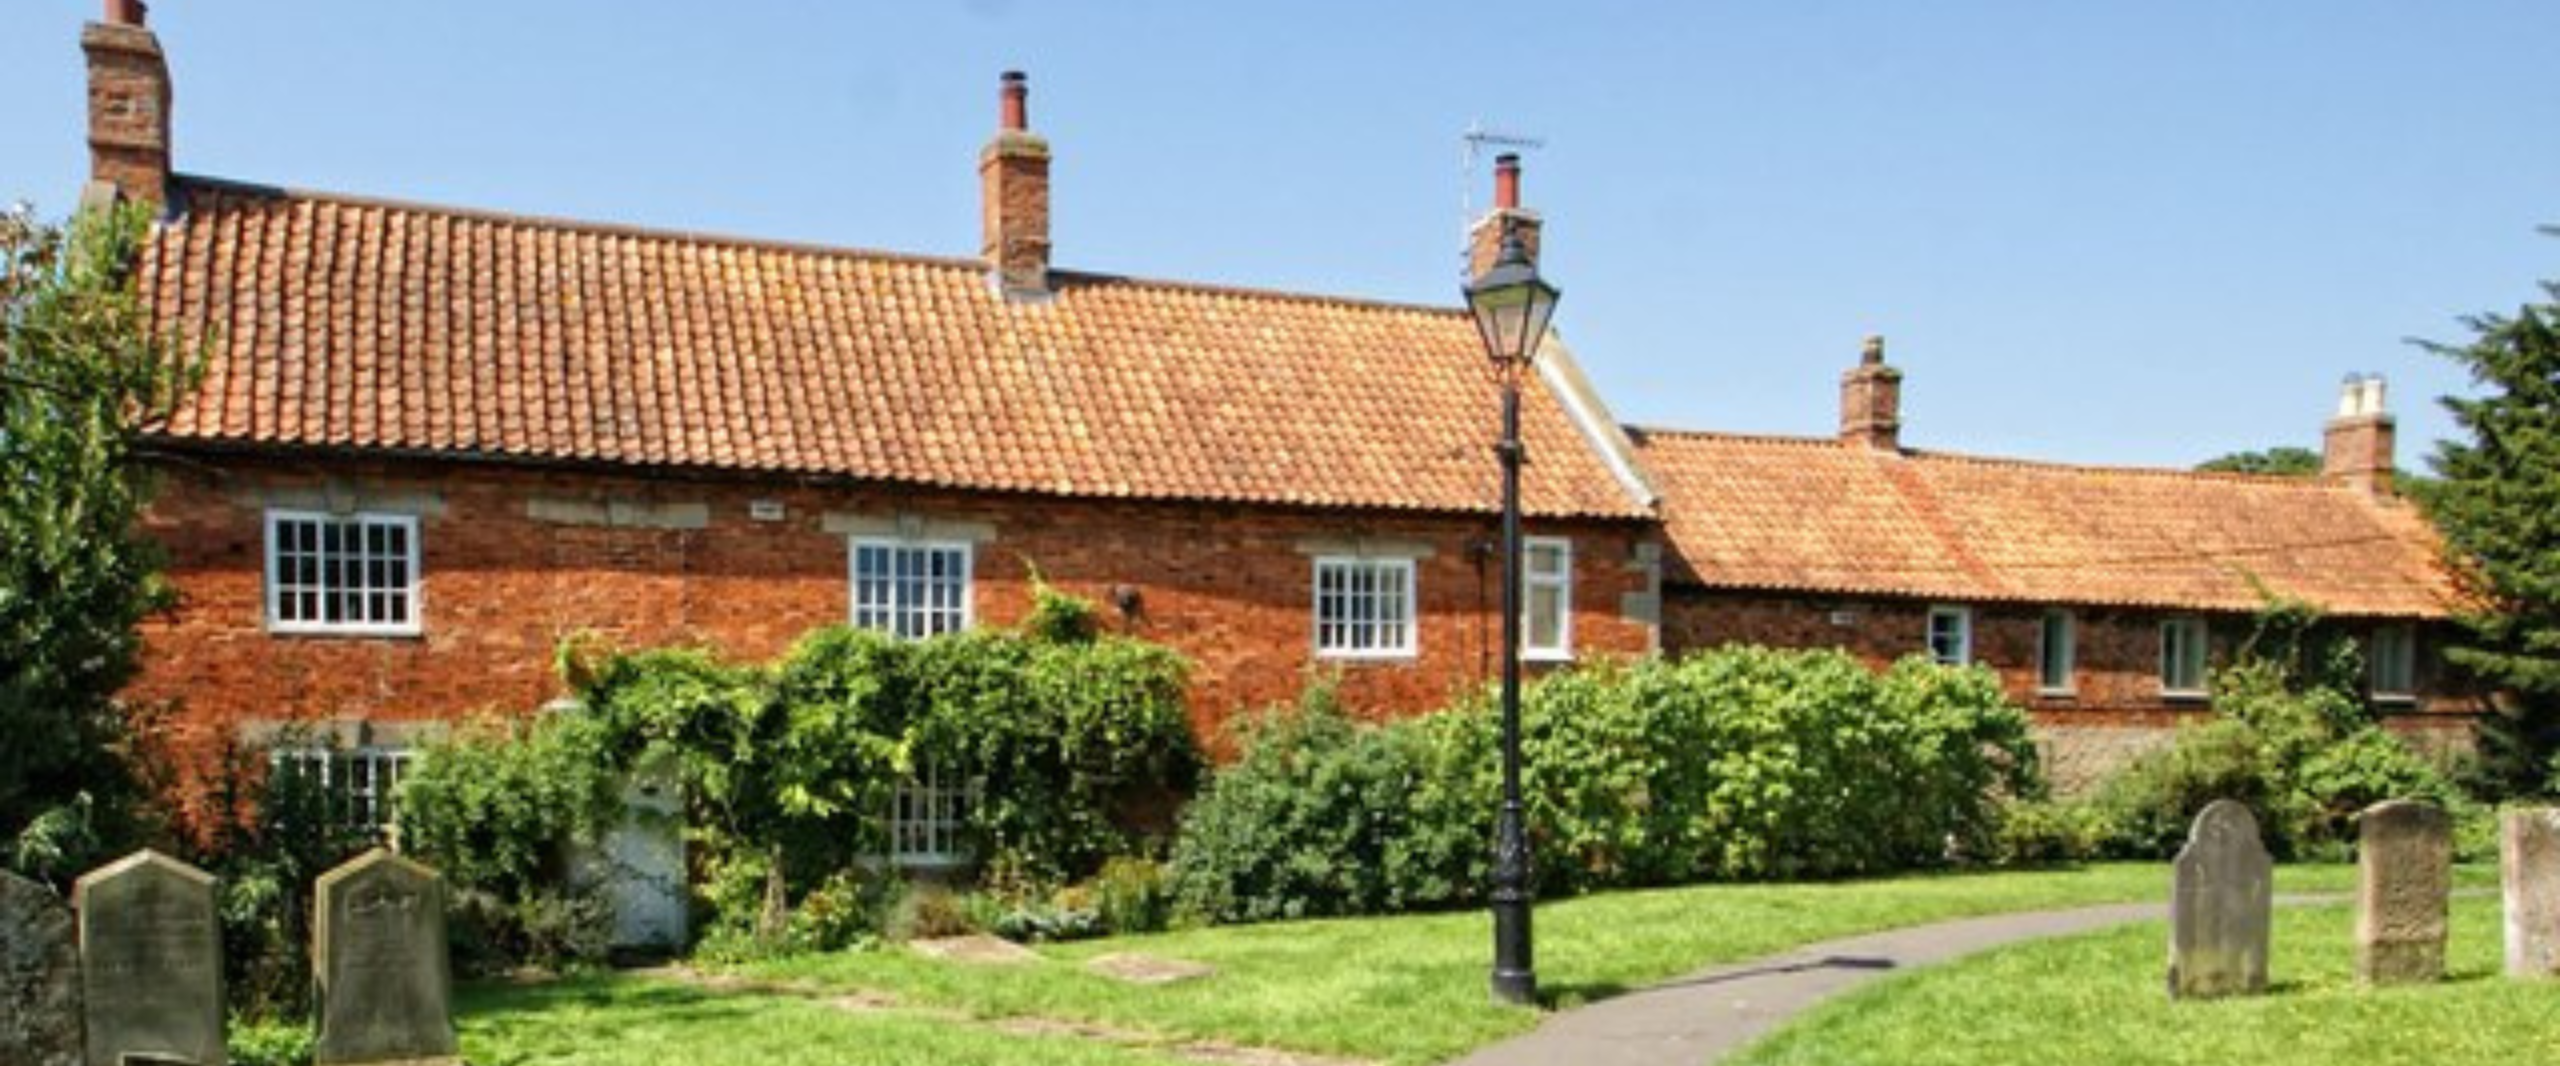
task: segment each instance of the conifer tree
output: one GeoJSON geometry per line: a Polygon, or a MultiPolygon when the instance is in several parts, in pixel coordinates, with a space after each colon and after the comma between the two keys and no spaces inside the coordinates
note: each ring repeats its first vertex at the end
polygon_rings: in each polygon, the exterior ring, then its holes
{"type": "Polygon", "coordinates": [[[2543,282],[2544,302],[2524,304],[2513,316],[2489,314],[2464,319],[2473,339],[2461,345],[2427,343],[2422,346],[2464,366],[2480,389],[2477,397],[2449,396],[2442,401],[2466,438],[2442,442],[2431,461],[2441,482],[2428,494],[2430,510],[2476,600],[2462,619],[2466,640],[2446,650],[2447,658],[2492,686],[2497,711],[2482,724],[2483,782],[2506,794],[2560,791],[2560,666],[2560,283],[2543,282]]]}

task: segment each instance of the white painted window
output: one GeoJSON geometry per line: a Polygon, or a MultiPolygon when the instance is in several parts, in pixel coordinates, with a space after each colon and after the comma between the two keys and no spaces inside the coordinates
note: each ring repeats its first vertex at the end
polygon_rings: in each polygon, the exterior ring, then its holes
{"type": "Polygon", "coordinates": [[[2160,633],[2160,681],[2163,695],[2186,697],[2204,697],[2206,693],[2207,628],[2202,618],[2170,618],[2162,622],[2160,633]]]}
{"type": "Polygon", "coordinates": [[[964,630],[971,624],[972,547],[964,542],[919,542],[855,537],[851,541],[851,622],[857,627],[881,630],[903,639],[916,639],[964,630]]]}
{"type": "Polygon", "coordinates": [[[920,766],[915,775],[901,782],[893,795],[889,826],[892,864],[907,867],[951,866],[965,863],[970,857],[965,837],[968,820],[977,800],[975,782],[945,780],[930,764],[920,766]]]}
{"type": "Polygon", "coordinates": [[[1928,651],[1933,661],[1941,665],[1962,666],[1971,662],[1971,609],[1960,606],[1934,606],[1928,612],[1926,639],[1928,651]]]}
{"type": "Polygon", "coordinates": [[[333,515],[316,512],[272,510],[265,515],[266,612],[269,631],[285,633],[380,635],[413,635],[420,632],[418,521],[415,516],[384,514],[333,515]]]}
{"type": "Polygon", "coordinates": [[[1314,559],[1314,601],[1315,649],[1320,658],[1403,658],[1415,655],[1415,568],[1412,559],[1325,556],[1314,559]]]}
{"type": "Polygon", "coordinates": [[[2075,690],[2076,640],[2076,618],[2069,610],[2051,609],[2044,613],[2040,629],[2038,689],[2042,694],[2067,695],[2075,690]]]}
{"type": "Polygon", "coordinates": [[[1571,658],[1571,591],[1572,569],[1571,540],[1559,537],[1532,537],[1523,539],[1523,656],[1530,659],[1566,660],[1571,658]]]}
{"type": "Polygon", "coordinates": [[[331,828],[381,837],[394,825],[396,788],[415,761],[416,755],[408,749],[372,746],[347,749],[314,746],[275,748],[269,753],[270,773],[285,778],[270,784],[304,790],[317,801],[331,828]]]}
{"type": "Polygon", "coordinates": [[[2370,683],[2373,697],[2380,700],[2405,701],[2415,699],[2415,639],[2413,627],[2405,625],[2381,625],[2373,629],[2368,648],[2370,683]]]}

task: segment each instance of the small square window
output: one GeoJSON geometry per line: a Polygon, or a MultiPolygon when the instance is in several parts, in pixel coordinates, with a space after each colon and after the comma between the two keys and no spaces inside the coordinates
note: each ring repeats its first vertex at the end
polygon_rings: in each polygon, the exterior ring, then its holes
{"type": "Polygon", "coordinates": [[[857,538],[851,541],[851,619],[854,626],[884,631],[902,639],[917,639],[965,630],[971,623],[972,548],[966,543],[921,543],[857,538]]]}
{"type": "Polygon", "coordinates": [[[1522,575],[1523,655],[1530,659],[1570,660],[1572,556],[1569,538],[1532,537],[1524,538],[1522,575]]]}
{"type": "Polygon", "coordinates": [[[345,749],[321,746],[275,748],[269,752],[269,773],[280,778],[276,785],[299,790],[317,804],[319,816],[328,820],[327,830],[354,833],[380,840],[387,839],[397,821],[395,805],[398,786],[415,762],[416,755],[408,749],[376,747],[345,749]]]}
{"type": "Polygon", "coordinates": [[[2406,625],[2381,625],[2372,630],[2368,648],[2371,694],[2376,700],[2407,701],[2415,699],[2415,641],[2413,628],[2406,625]]]}
{"type": "Polygon", "coordinates": [[[900,782],[894,792],[888,825],[891,863],[901,867],[948,867],[964,864],[972,857],[966,838],[968,823],[977,804],[976,782],[947,779],[928,763],[919,767],[914,775],[900,782]]]}
{"type": "Polygon", "coordinates": [[[1314,617],[1316,654],[1326,658],[1409,658],[1415,654],[1414,600],[1415,572],[1413,560],[1401,558],[1319,557],[1314,561],[1314,617]]]}
{"type": "Polygon", "coordinates": [[[2076,620],[2071,611],[2057,609],[2044,612],[2040,629],[2038,685],[2039,692],[2049,695],[2069,695],[2075,690],[2076,640],[2076,620]]]}
{"type": "Polygon", "coordinates": [[[384,514],[335,515],[274,509],[266,514],[266,613],[268,630],[282,634],[411,635],[420,632],[417,581],[418,567],[416,516],[384,514]]]}
{"type": "Polygon", "coordinates": [[[1971,662],[1971,612],[1969,608],[1958,606],[1937,606],[1929,610],[1926,638],[1928,651],[1932,660],[1940,665],[1963,666],[1971,662]]]}
{"type": "Polygon", "coordinates": [[[2173,618],[2161,623],[2160,658],[2160,681],[2163,694],[2171,697],[2198,698],[2206,696],[2207,629],[2203,620],[2196,618],[2173,618]]]}

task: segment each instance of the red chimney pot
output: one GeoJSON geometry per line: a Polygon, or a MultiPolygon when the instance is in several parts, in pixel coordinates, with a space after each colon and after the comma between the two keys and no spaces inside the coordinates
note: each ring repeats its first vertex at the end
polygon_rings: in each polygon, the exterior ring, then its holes
{"type": "Polygon", "coordinates": [[[1006,71],[1001,75],[1000,102],[1000,129],[1006,131],[1021,131],[1027,129],[1027,77],[1022,71],[1006,71]]]}
{"type": "Polygon", "coordinates": [[[1520,159],[1516,153],[1504,153],[1495,158],[1495,179],[1494,208],[1501,210],[1516,210],[1519,206],[1520,159]]]}
{"type": "Polygon", "coordinates": [[[146,25],[148,7],[144,0],[105,0],[105,21],[114,24],[142,27],[146,25]]]}

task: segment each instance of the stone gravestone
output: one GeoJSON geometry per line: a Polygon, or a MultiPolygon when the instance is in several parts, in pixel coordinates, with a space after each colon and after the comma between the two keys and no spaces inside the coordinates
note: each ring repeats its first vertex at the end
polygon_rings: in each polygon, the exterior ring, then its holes
{"type": "Polygon", "coordinates": [[[2370,806],[2359,817],[2359,889],[2356,932],[2358,980],[2371,984],[2426,983],[2440,980],[2444,975],[2453,846],[2451,819],[2443,809],[2423,802],[2393,800],[2370,806]]]}
{"type": "Polygon", "coordinates": [[[50,888],[0,870],[0,1062],[14,1066],[80,1066],[82,1058],[79,968],[71,914],[50,888]]]}
{"type": "Polygon", "coordinates": [[[2502,817],[2501,852],[2505,915],[2506,971],[2512,977],[2560,977],[2560,808],[2508,810],[2502,817]]]}
{"type": "Polygon", "coordinates": [[[2272,860],[2261,841],[2255,817],[2242,803],[2217,799],[2197,815],[2187,843],[2175,858],[2171,900],[2169,992],[2174,999],[2261,993],[2266,989],[2272,918],[2272,860]]]}
{"type": "Polygon", "coordinates": [[[129,1061],[217,1064],[225,1061],[219,927],[215,919],[214,878],[198,868],[146,849],[86,874],[75,883],[74,901],[78,914],[89,1066],[122,1066],[129,1061]]]}
{"type": "Polygon", "coordinates": [[[437,872],[377,848],[320,876],[316,891],[312,952],[317,978],[320,1026],[314,1061],[318,1064],[460,1062],[450,1011],[450,976],[442,881],[437,872]]]}

